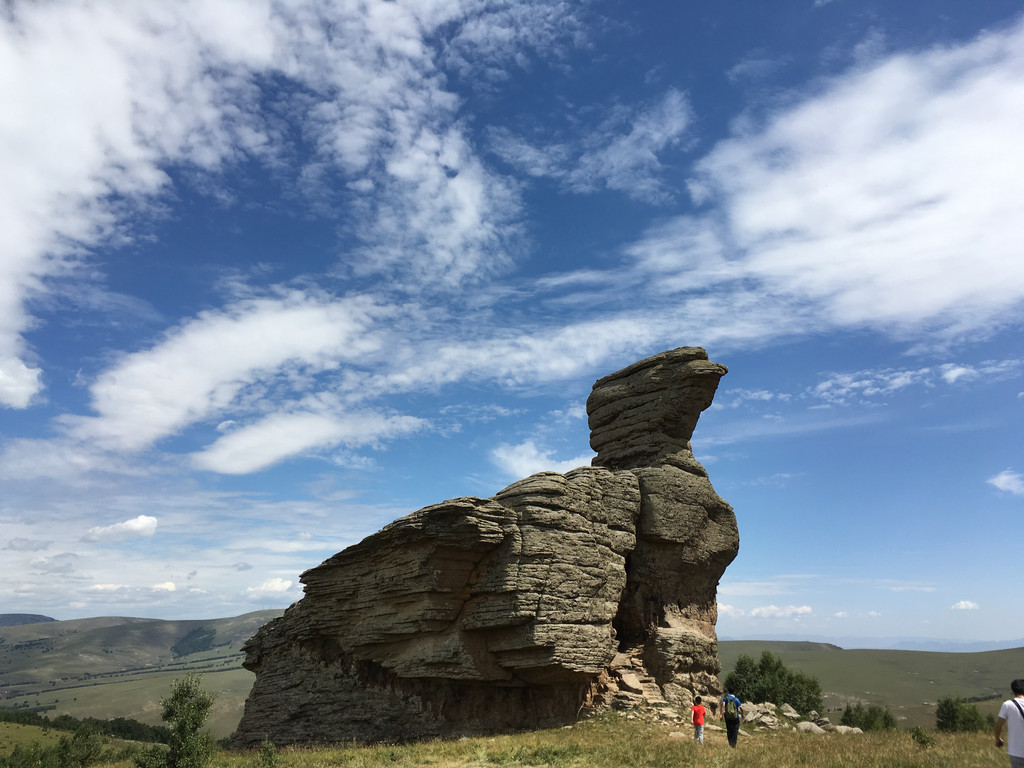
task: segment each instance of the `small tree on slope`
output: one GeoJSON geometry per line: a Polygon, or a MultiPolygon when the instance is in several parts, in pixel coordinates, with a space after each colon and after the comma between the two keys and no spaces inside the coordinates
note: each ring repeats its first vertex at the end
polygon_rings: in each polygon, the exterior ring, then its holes
{"type": "Polygon", "coordinates": [[[159,748],[151,749],[136,759],[136,764],[141,768],[204,768],[214,753],[216,746],[212,734],[203,728],[215,698],[201,689],[199,676],[189,672],[185,677],[174,681],[170,696],[162,700],[162,720],[168,723],[171,731],[170,748],[166,754],[159,748]]]}

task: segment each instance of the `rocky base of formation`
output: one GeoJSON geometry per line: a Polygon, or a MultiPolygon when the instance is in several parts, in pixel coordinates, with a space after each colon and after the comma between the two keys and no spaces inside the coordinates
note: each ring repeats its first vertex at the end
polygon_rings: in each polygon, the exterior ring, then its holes
{"type": "Polygon", "coordinates": [[[648,358],[598,381],[587,403],[595,465],[560,474],[546,471],[519,481],[490,498],[462,497],[427,507],[398,520],[304,574],[305,596],[248,641],[245,666],[257,675],[233,744],[244,748],[269,739],[278,745],[391,740],[478,734],[568,724],[591,712],[638,702],[688,709],[695,694],[716,702],[720,693],[716,631],[716,585],[739,548],[733,509],[716,494],[703,467],[695,460],[688,443],[700,413],[709,406],[725,367],[709,361],[701,348],[681,348],[648,358]]]}

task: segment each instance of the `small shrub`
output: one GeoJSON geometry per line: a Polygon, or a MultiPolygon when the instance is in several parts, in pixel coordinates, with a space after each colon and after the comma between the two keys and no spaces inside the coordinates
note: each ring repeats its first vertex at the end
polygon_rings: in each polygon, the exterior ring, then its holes
{"type": "Polygon", "coordinates": [[[260,745],[258,753],[258,763],[260,768],[280,768],[281,763],[279,755],[275,745],[269,739],[265,739],[260,745]]]}
{"type": "Polygon", "coordinates": [[[923,748],[928,748],[935,745],[935,738],[919,726],[916,726],[911,729],[910,734],[914,742],[915,742],[923,748]]]}

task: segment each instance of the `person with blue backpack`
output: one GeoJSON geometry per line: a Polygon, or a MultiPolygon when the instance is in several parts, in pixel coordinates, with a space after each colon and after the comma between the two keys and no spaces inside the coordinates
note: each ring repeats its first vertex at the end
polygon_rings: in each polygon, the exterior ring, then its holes
{"type": "Polygon", "coordinates": [[[730,687],[722,700],[722,717],[725,722],[728,741],[731,747],[736,747],[738,738],[739,726],[742,715],[742,703],[730,687]]]}

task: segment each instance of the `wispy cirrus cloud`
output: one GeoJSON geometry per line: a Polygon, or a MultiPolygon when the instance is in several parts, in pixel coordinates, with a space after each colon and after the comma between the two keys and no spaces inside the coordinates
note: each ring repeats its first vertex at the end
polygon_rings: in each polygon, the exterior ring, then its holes
{"type": "Polygon", "coordinates": [[[502,159],[531,176],[555,179],[565,190],[585,194],[604,189],[615,190],[641,201],[658,204],[668,202],[674,197],[671,185],[664,178],[666,169],[659,157],[660,153],[679,145],[686,139],[693,117],[691,108],[684,94],[671,88],[658,100],[638,112],[633,109],[617,109],[581,141],[535,144],[505,129],[495,129],[491,135],[493,149],[502,159]]]}

